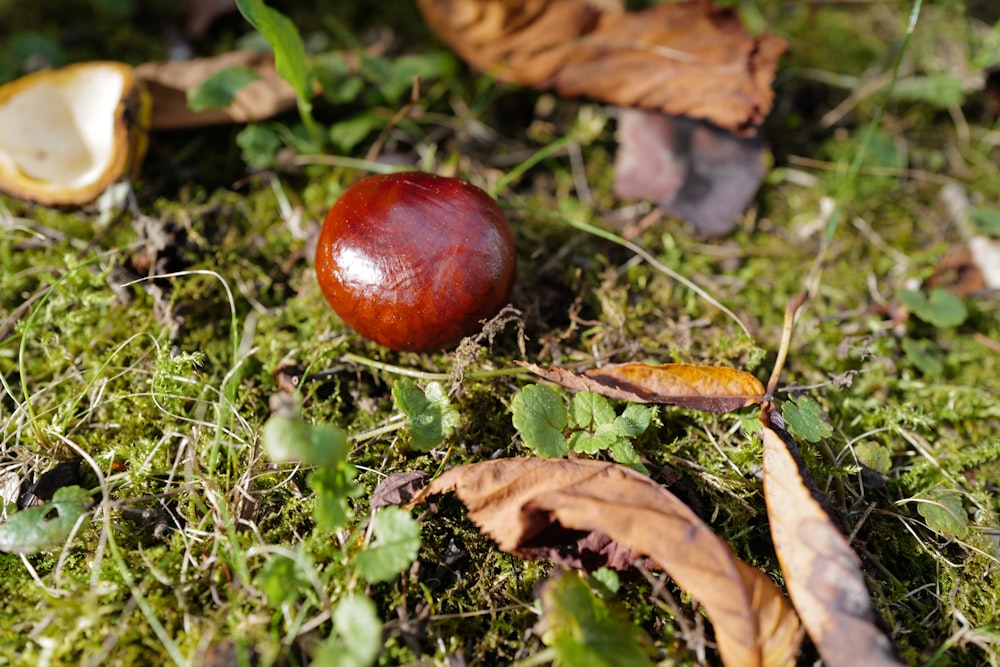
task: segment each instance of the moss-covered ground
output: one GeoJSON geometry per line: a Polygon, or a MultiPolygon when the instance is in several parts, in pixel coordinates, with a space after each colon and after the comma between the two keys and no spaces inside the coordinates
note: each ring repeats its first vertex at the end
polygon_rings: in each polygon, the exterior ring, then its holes
{"type": "MultiPolygon", "coordinates": [[[[997,665],[1000,625],[1000,299],[994,292],[966,296],[967,318],[957,327],[928,323],[900,308],[901,289],[923,289],[943,254],[968,231],[940,197],[956,185],[987,224],[1000,216],[1000,101],[982,93],[985,67],[1000,63],[1000,35],[994,3],[925,2],[891,96],[884,89],[906,32],[911,3],[747,2],[740,7],[751,29],[773,31],[788,40],[768,129],[774,160],[758,197],[733,235],[708,242],[676,219],[637,225],[653,208],[612,196],[615,109],[532,91],[485,84],[456,62],[384,141],[383,154],[493,189],[512,221],[520,266],[512,304],[522,314],[492,341],[456,354],[393,353],[363,340],[342,325],[319,293],[306,240],[339,193],[362,172],[287,155],[273,166],[251,172],[236,144],[237,126],[156,134],[135,190],[137,209],[101,221],[96,209],[54,209],[0,197],[0,468],[25,478],[83,454],[104,474],[113,497],[64,548],[22,557],[0,552],[0,665],[217,663],[231,639],[237,656],[298,665],[330,628],[320,604],[294,600],[275,611],[254,582],[268,549],[306,545],[334,596],[348,586],[342,533],[316,531],[305,474],[267,463],[258,439],[284,368],[296,367],[306,420],[337,425],[356,436],[382,427],[396,416],[390,389],[396,374],[356,359],[447,375],[460,363],[467,372],[453,396],[461,420],[453,437],[429,454],[411,451],[400,431],[357,441],[350,456],[368,493],[386,473],[528,453],[515,435],[508,407],[527,374],[478,378],[470,371],[511,368],[520,359],[578,368],[606,362],[652,359],[737,366],[766,379],[776,353],[785,301],[808,286],[814,290],[797,323],[779,399],[807,395],[820,403],[833,434],[806,452],[813,472],[852,534],[876,607],[908,664],[997,665]],[[634,241],[734,311],[752,334],[630,251],[566,224],[573,219],[611,230],[642,228],[634,241]],[[958,498],[961,516],[950,528],[925,517],[919,505],[958,498]],[[159,279],[128,286],[159,237],[159,279]],[[506,180],[531,155],[568,136],[570,145],[506,180]],[[824,248],[829,206],[841,206],[835,233],[824,248]],[[846,176],[872,126],[857,179],[846,176]],[[143,508],[154,508],[162,521],[136,519],[143,508]]],[[[510,664],[539,652],[534,589],[551,567],[503,555],[465,519],[460,503],[446,497],[424,527],[418,568],[368,589],[386,626],[381,664],[444,664],[459,651],[468,664],[510,664]]],[[[741,557],[779,578],[759,483],[760,445],[743,427],[754,414],[707,415],[679,409],[659,411],[659,421],[635,443],[643,457],[681,473],[685,498],[741,557]]],[[[0,2],[0,76],[17,77],[31,52],[59,61],[113,58],[136,62],[167,56],[162,26],[184,22],[173,3],[66,2],[58,19],[38,3],[0,2]]],[[[346,37],[389,26],[395,38],[384,59],[441,48],[408,2],[381,3],[378,16],[329,1],[284,6],[315,49],[347,47],[346,37]]],[[[649,632],[665,664],[697,664],[698,610],[681,597],[680,619],[638,578],[620,592],[631,616],[649,632]]],[[[386,119],[400,107],[376,101],[317,106],[323,125],[365,113],[386,119]]],[[[248,28],[235,13],[194,46],[201,54],[227,50],[248,28]]],[[[366,493],[351,501],[358,526],[367,516],[366,493]]],[[[362,158],[378,136],[373,132],[351,151],[362,158]]],[[[86,464],[83,485],[100,491],[86,464]]]]}

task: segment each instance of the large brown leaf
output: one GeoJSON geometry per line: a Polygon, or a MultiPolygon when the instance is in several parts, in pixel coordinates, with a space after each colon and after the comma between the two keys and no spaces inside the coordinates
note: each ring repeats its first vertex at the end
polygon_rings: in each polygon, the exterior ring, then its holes
{"type": "Polygon", "coordinates": [[[557,367],[545,368],[527,362],[514,362],[544,378],[573,390],[594,392],[612,398],[634,402],[676,405],[708,412],[726,412],[761,403],[764,399],[765,389],[758,379],[747,372],[726,367],[683,364],[669,364],[653,365],[638,363],[610,364],[578,374],[557,367]]]}
{"type": "Polygon", "coordinates": [[[541,545],[551,545],[567,538],[567,531],[604,534],[621,547],[650,558],[701,603],[714,625],[720,654],[727,666],[792,665],[802,637],[798,618],[778,589],[762,572],[739,561],[728,547],[680,500],[648,478],[624,466],[592,460],[515,458],[490,461],[453,468],[440,476],[416,496],[411,504],[424,501],[428,496],[454,490],[469,510],[469,517],[507,552],[532,559],[541,545]]]}
{"type": "Polygon", "coordinates": [[[296,99],[293,88],[276,73],[273,55],[254,51],[233,51],[209,58],[201,58],[183,61],[148,62],[135,68],[136,77],[144,82],[153,100],[152,129],[158,130],[200,127],[223,123],[246,122],[268,118],[295,107],[296,99]],[[187,91],[195,87],[214,73],[225,68],[243,66],[251,69],[261,78],[239,91],[232,106],[227,109],[192,112],[187,103],[187,91]]]}
{"type": "Polygon", "coordinates": [[[769,405],[762,411],[763,469],[764,492],[774,546],[785,576],[786,586],[805,627],[828,667],[852,667],[858,665],[869,667],[901,666],[891,642],[878,627],[858,558],[841,532],[833,523],[825,507],[825,500],[802,461],[795,443],[785,430],[779,415],[769,405]]]}
{"type": "Polygon", "coordinates": [[[618,118],[619,147],[616,153],[614,191],[619,197],[651,200],[669,213],[690,222],[704,236],[717,236],[730,233],[737,225],[747,207],[753,200],[765,173],[764,142],[760,136],[740,137],[704,122],[638,109],[621,109],[618,118]]]}
{"type": "Polygon", "coordinates": [[[734,8],[716,8],[710,0],[696,0],[661,4],[641,11],[628,13],[601,9],[586,0],[417,0],[426,21],[446,43],[473,66],[506,81],[556,90],[565,96],[585,96],[625,107],[638,107],[707,120],[730,130],[749,131],[761,122],[770,110],[773,96],[771,88],[778,58],[786,46],[783,40],[768,35],[753,37],[745,31],[734,8]]]}

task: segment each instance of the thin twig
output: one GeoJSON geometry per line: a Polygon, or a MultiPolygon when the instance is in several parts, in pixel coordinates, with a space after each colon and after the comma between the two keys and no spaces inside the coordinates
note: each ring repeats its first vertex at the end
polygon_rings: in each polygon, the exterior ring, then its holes
{"type": "Polygon", "coordinates": [[[777,387],[786,359],[794,326],[795,316],[808,297],[808,291],[803,291],[789,300],[786,306],[781,340],[776,361],[766,388],[766,396],[772,397],[777,387]]]}

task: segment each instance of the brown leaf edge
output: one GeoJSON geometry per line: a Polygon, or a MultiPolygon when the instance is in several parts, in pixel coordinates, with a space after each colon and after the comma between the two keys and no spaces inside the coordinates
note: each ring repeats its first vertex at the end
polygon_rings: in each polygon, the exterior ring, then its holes
{"type": "Polygon", "coordinates": [[[527,2],[516,0],[417,0],[417,4],[428,25],[468,63],[504,81],[553,89],[565,96],[583,95],[623,107],[635,107],[706,120],[742,134],[752,134],[770,111],[773,98],[771,87],[779,58],[786,48],[785,40],[769,35],[752,36],[746,31],[733,7],[718,7],[710,0],[689,0],[665,3],[634,12],[609,11],[588,0],[546,0],[527,2]]]}
{"type": "Polygon", "coordinates": [[[756,377],[744,371],[727,367],[684,364],[670,364],[652,365],[641,363],[610,364],[578,374],[556,367],[545,368],[529,362],[514,361],[518,365],[543,378],[572,390],[593,392],[610,398],[642,403],[673,405],[709,412],[727,412],[762,403],[765,398],[765,388],[756,377]]]}
{"type": "Polygon", "coordinates": [[[242,50],[224,53],[217,56],[180,61],[147,62],[135,68],[137,78],[143,82],[153,99],[153,110],[150,125],[153,130],[186,129],[224,123],[242,123],[269,118],[294,107],[296,102],[294,90],[276,71],[272,54],[242,50]],[[226,67],[247,66],[261,78],[239,91],[232,105],[226,109],[211,109],[195,112],[188,107],[187,92],[216,72],[226,67]]]}
{"type": "Polygon", "coordinates": [[[582,459],[511,458],[471,464],[449,469],[417,494],[408,506],[425,501],[430,496],[454,490],[468,509],[470,518],[505,551],[529,559],[547,532],[565,533],[563,529],[602,532],[620,545],[652,559],[681,587],[698,600],[714,625],[720,654],[726,666],[793,665],[802,636],[799,620],[787,600],[765,574],[737,559],[726,543],[716,536],[683,502],[642,474],[618,464],[582,459]]]}
{"type": "Polygon", "coordinates": [[[834,524],[826,507],[827,503],[804,464],[796,444],[784,427],[783,420],[771,404],[766,404],[761,412],[763,451],[763,485],[773,543],[785,578],[786,587],[804,625],[827,667],[885,667],[902,665],[890,640],[877,625],[877,616],[872,606],[859,559],[843,534],[834,524]]]}

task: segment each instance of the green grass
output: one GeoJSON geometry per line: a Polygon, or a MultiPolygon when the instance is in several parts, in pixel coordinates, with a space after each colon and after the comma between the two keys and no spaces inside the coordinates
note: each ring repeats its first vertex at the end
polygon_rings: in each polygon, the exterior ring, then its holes
{"type": "MultiPolygon", "coordinates": [[[[259,172],[248,179],[231,128],[157,136],[136,191],[142,212],[182,241],[165,255],[170,276],[119,290],[139,239],[130,215],[99,231],[92,210],[56,210],[0,198],[0,322],[16,322],[0,346],[0,469],[43,472],[62,459],[85,453],[101,473],[111,500],[65,548],[24,557],[0,553],[0,645],[14,648],[0,665],[201,663],[206,651],[228,636],[252,647],[267,664],[298,664],[331,630],[320,595],[308,590],[280,609],[271,608],[257,581],[269,548],[282,547],[310,554],[325,595],[334,600],[354,589],[368,593],[386,624],[381,664],[436,663],[460,649],[469,664],[511,664],[545,649],[534,632],[536,587],[551,567],[505,556],[467,520],[458,500],[442,497],[424,523],[419,565],[387,583],[366,584],[352,571],[349,537],[368,516],[367,496],[384,474],[529,453],[516,438],[508,405],[528,376],[479,374],[523,359],[572,367],[639,359],[734,365],[766,379],[777,348],[784,306],[822,256],[822,277],[800,316],[782,383],[819,401],[833,432],[821,446],[804,447],[809,465],[853,535],[876,606],[909,664],[976,665],[1000,662],[1000,490],[1000,310],[996,294],[968,298],[968,319],[954,328],[894,317],[897,291],[927,278],[946,248],[963,236],[938,199],[944,181],[959,182],[975,206],[998,205],[998,123],[974,85],[981,66],[1000,61],[992,24],[969,15],[957,3],[926,3],[899,69],[899,82],[941,75],[966,92],[961,108],[871,89],[827,126],[825,116],[867,82],[890,74],[906,29],[910,6],[746,2],[745,15],[790,40],[768,128],[776,160],[753,208],[734,235],[706,244],[680,222],[666,219],[633,241],[733,311],[753,334],[627,248],[580,229],[582,222],[612,232],[614,219],[636,221],[649,210],[611,197],[614,110],[583,101],[558,100],[549,116],[536,118],[541,93],[484,84],[464,69],[430,85],[418,112],[390,135],[384,150],[414,157],[421,168],[460,175],[493,190],[512,219],[520,263],[513,303],[523,314],[525,357],[512,324],[489,347],[462,356],[390,353],[351,334],[330,311],[317,288],[303,235],[358,173],[348,166],[315,164],[259,172]],[[347,531],[316,531],[306,472],[265,460],[258,441],[284,363],[302,367],[302,412],[309,423],[338,425],[354,437],[382,428],[397,414],[390,393],[396,367],[449,376],[460,360],[466,373],[451,399],[461,418],[454,435],[429,453],[411,451],[401,431],[355,442],[351,457],[366,493],[351,501],[356,518],[347,531]],[[969,528],[961,538],[935,529],[917,508],[943,489],[959,493],[969,528]],[[125,518],[123,509],[174,511],[183,524],[162,532],[125,518]],[[856,457],[877,444],[891,461],[885,475],[861,474],[856,457]],[[579,174],[563,152],[543,153],[564,136],[577,143],[584,161],[579,174]],[[836,232],[823,253],[825,199],[842,204],[836,232]],[[906,341],[917,342],[938,364],[921,365],[906,341]],[[497,133],[488,143],[469,134],[479,123],[497,133]],[[864,153],[861,140],[882,112],[864,153]],[[861,154],[855,181],[844,177],[861,154]],[[853,372],[850,385],[831,380],[853,372]],[[575,187],[585,178],[590,198],[575,187]]],[[[779,579],[759,484],[760,444],[741,428],[752,416],[665,409],[634,446],[654,464],[671,466],[684,476],[678,492],[745,559],[779,579]]],[[[620,598],[669,664],[696,664],[697,609],[675,591],[677,614],[638,577],[624,582],[620,598]]],[[[67,57],[149,59],[150,40],[103,13],[115,51],[74,48],[67,57]]],[[[403,37],[388,59],[436,45],[406,2],[381,15],[403,37]]],[[[329,19],[292,14],[309,38],[341,39],[329,19]]],[[[336,108],[316,102],[316,120],[327,125],[367,110],[357,104],[336,108]]],[[[57,27],[27,13],[5,27],[57,35],[57,27]]],[[[233,21],[202,49],[225,49],[240,24],[233,21]]],[[[396,108],[373,97],[370,113],[388,119],[396,108]]],[[[100,500],[101,481],[85,464],[85,483],[100,500]]],[[[363,17],[339,18],[361,35],[363,17]]],[[[364,158],[373,134],[350,157],[364,158]]]]}

